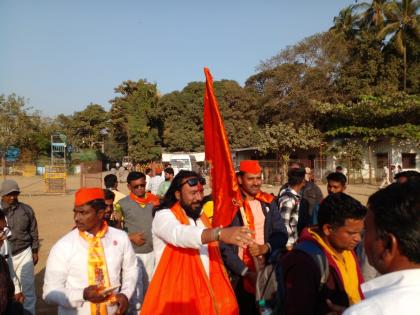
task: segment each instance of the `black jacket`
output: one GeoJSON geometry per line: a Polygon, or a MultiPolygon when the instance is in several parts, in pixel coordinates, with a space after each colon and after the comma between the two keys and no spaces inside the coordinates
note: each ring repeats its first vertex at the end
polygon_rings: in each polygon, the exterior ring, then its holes
{"type": "MultiPolygon", "coordinates": [[[[271,249],[266,257],[266,261],[270,261],[272,257],[278,254],[281,249],[283,249],[288,239],[287,231],[277,205],[277,200],[275,199],[270,204],[261,202],[262,209],[265,216],[264,233],[264,241],[270,245],[271,249]]],[[[222,256],[224,263],[230,274],[232,281],[239,277],[246,267],[242,260],[238,257],[238,247],[234,245],[229,245],[222,242],[220,246],[221,248],[222,256]]],[[[231,226],[243,226],[243,221],[239,210],[232,222],[231,226]]]]}

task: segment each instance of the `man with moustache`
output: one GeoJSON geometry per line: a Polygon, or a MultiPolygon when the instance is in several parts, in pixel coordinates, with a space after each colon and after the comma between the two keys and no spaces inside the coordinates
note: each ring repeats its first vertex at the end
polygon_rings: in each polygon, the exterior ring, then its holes
{"type": "Polygon", "coordinates": [[[6,216],[6,220],[12,235],[8,235],[12,250],[11,254],[16,275],[21,284],[22,292],[25,297],[23,304],[25,310],[34,315],[36,302],[34,267],[38,261],[38,255],[39,243],[37,223],[34,211],[29,205],[19,202],[19,198],[20,190],[18,184],[13,180],[4,180],[1,186],[1,208],[6,216]]]}
{"type": "Polygon", "coordinates": [[[59,240],[50,251],[46,267],[43,290],[43,299],[48,303],[58,304],[58,315],[79,314],[83,315],[94,314],[111,314],[122,315],[127,310],[128,301],[134,290],[137,280],[138,268],[135,255],[130,242],[125,232],[108,226],[104,218],[106,205],[104,199],[104,191],[100,188],[81,188],[75,194],[74,217],[76,228],[59,240]]]}
{"type": "Polygon", "coordinates": [[[190,314],[209,315],[233,315],[238,314],[238,308],[233,290],[231,286],[219,252],[219,241],[244,247],[254,242],[249,234],[250,230],[244,227],[212,228],[208,219],[202,210],[204,194],[203,184],[204,180],[196,172],[182,170],[176,175],[163,199],[161,206],[156,211],[152,226],[153,242],[157,266],[145,298],[141,313],[143,315],[155,314],[166,315],[190,314]]]}

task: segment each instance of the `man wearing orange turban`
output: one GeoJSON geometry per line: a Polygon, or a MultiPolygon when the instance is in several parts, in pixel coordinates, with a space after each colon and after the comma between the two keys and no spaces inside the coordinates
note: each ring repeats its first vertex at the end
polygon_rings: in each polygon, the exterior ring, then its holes
{"type": "Polygon", "coordinates": [[[250,245],[247,249],[243,249],[237,246],[222,244],[222,253],[224,262],[230,274],[240,309],[240,314],[259,314],[255,302],[255,286],[257,266],[255,266],[253,257],[257,257],[258,264],[262,267],[267,263],[274,258],[273,254],[278,253],[279,249],[284,248],[288,238],[286,228],[281,217],[276,201],[273,195],[261,191],[262,179],[262,172],[258,161],[252,160],[245,160],[240,162],[240,166],[238,174],[238,183],[240,187],[243,198],[244,212],[246,218],[243,218],[239,210],[231,225],[236,226],[248,225],[251,230],[255,231],[255,238],[256,244],[250,245]]]}
{"type": "Polygon", "coordinates": [[[137,279],[138,267],[133,249],[126,233],[120,230],[109,227],[104,219],[105,205],[103,188],[81,188],[75,195],[74,217],[76,228],[59,240],[52,248],[48,258],[44,280],[43,295],[43,300],[59,305],[58,314],[90,314],[94,315],[123,314],[128,306],[128,299],[132,296],[137,279]]]}

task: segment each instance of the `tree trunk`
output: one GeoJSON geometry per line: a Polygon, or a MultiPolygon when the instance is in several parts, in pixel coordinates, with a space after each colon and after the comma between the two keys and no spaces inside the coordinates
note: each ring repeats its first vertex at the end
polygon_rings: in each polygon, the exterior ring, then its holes
{"type": "Polygon", "coordinates": [[[6,153],[2,154],[1,161],[2,159],[2,169],[3,179],[7,178],[6,177],[6,163],[5,154],[6,153]]]}
{"type": "Polygon", "coordinates": [[[371,146],[372,145],[368,144],[368,157],[369,173],[369,184],[373,184],[372,181],[372,151],[371,146]]]}
{"type": "Polygon", "coordinates": [[[407,50],[405,46],[403,48],[403,55],[404,71],[403,83],[403,87],[404,93],[406,90],[407,73],[407,50]]]}

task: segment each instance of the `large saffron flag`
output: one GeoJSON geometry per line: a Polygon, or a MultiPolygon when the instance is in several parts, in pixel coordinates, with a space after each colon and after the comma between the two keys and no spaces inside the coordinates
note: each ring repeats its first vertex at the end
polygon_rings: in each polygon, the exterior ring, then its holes
{"type": "Polygon", "coordinates": [[[231,156],[229,144],[224,125],[220,112],[218,103],[214,93],[213,83],[213,79],[208,68],[204,69],[206,80],[206,86],[204,100],[204,131],[205,153],[206,159],[211,166],[212,188],[212,195],[214,203],[213,227],[223,226],[224,227],[230,225],[239,207],[242,203],[242,200],[231,156]]]}

